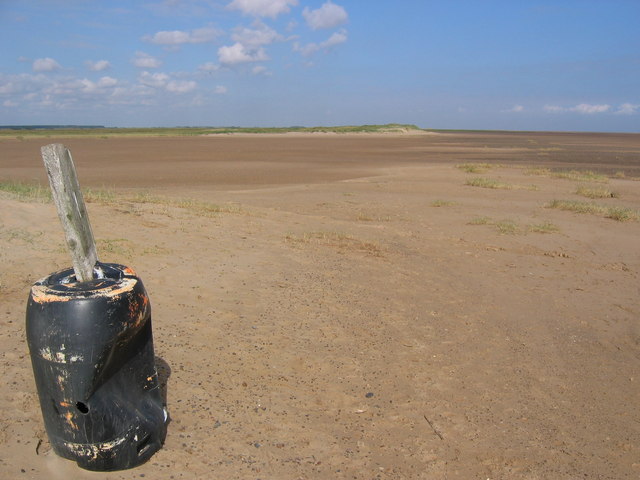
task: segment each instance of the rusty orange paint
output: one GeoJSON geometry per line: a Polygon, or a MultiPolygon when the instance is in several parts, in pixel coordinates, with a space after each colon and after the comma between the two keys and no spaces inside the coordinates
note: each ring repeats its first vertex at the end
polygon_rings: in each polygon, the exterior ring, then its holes
{"type": "Polygon", "coordinates": [[[74,430],[78,430],[78,426],[74,423],[73,418],[73,413],[70,411],[69,411],[64,414],[64,416],[65,418],[70,427],[74,430]]]}
{"type": "Polygon", "coordinates": [[[123,270],[123,272],[127,275],[133,276],[137,276],[135,271],[131,268],[129,267],[125,267],[123,270]]]}

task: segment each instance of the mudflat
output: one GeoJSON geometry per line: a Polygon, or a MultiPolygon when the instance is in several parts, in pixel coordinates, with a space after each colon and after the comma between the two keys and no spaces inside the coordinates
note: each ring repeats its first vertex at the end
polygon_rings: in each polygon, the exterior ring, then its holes
{"type": "Polygon", "coordinates": [[[211,478],[351,478],[631,479],[640,477],[640,220],[640,134],[620,134],[455,132],[414,135],[233,135],[202,137],[0,139],[0,180],[47,184],[39,147],[59,141],[71,149],[82,186],[90,188],[88,207],[101,261],[127,264],[141,276],[151,299],[155,348],[171,420],[165,445],[149,462],[133,470],[101,474],[86,472],[51,452],[44,430],[24,333],[24,314],[30,286],[38,279],[70,265],[54,205],[0,191],[0,364],[3,372],[0,404],[0,478],[206,479],[211,478]]]}

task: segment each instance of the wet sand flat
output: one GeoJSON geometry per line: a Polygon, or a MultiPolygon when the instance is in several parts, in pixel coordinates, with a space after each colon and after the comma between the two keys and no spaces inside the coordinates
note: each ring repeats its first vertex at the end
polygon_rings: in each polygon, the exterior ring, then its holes
{"type": "Polygon", "coordinates": [[[609,219],[611,211],[640,212],[640,135],[458,132],[415,135],[237,135],[206,137],[1,139],[0,144],[0,181],[46,182],[39,146],[60,141],[72,150],[81,184],[97,191],[87,204],[102,261],[131,265],[143,279],[151,300],[155,344],[171,418],[165,446],[148,463],[129,471],[93,475],[54,455],[46,440],[24,334],[25,300],[34,281],[70,264],[53,204],[23,200],[0,192],[0,358],[3,374],[0,397],[0,478],[206,479],[211,478],[397,479],[408,478],[574,479],[579,478],[632,479],[640,476],[640,278],[640,221],[609,219]],[[554,200],[595,204],[603,208],[593,215],[549,207],[554,200]],[[609,191],[612,195],[586,199],[584,191],[609,191]],[[553,175],[573,170],[596,172],[592,175],[553,175]]]}

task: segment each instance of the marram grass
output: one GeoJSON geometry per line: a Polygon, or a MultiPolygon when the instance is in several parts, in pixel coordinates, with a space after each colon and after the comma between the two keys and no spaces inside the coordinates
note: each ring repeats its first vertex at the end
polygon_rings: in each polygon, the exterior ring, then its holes
{"type": "Polygon", "coordinates": [[[477,177],[469,179],[465,182],[465,185],[483,188],[494,189],[504,189],[509,190],[516,189],[537,190],[538,187],[534,185],[521,185],[502,182],[497,180],[484,177],[477,177]]]}
{"type": "Polygon", "coordinates": [[[547,205],[548,208],[552,208],[562,210],[578,213],[596,215],[601,216],[619,221],[636,221],[640,220],[640,212],[627,207],[602,205],[591,202],[564,200],[554,200],[547,205]]]}

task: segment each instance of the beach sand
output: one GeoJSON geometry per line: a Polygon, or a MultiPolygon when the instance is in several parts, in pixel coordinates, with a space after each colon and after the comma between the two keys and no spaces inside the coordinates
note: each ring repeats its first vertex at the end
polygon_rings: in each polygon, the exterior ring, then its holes
{"type": "Polygon", "coordinates": [[[53,203],[22,201],[0,192],[0,366],[0,478],[65,479],[445,479],[631,479],[640,477],[640,223],[547,208],[551,200],[573,200],[640,211],[640,135],[458,132],[423,135],[230,135],[209,137],[0,139],[0,179],[47,183],[39,147],[59,141],[71,148],[81,185],[95,191],[88,207],[101,261],[127,264],[141,276],[151,299],[155,349],[165,382],[170,422],[165,446],[140,468],[106,474],[87,472],[51,452],[42,422],[24,331],[25,303],[33,282],[71,264],[53,203]],[[616,198],[587,199],[575,193],[579,186],[608,188],[616,198]],[[567,178],[553,174],[576,169],[606,173],[607,179],[567,178]],[[506,188],[482,188],[468,184],[478,178],[494,180],[506,188]],[[472,174],[458,165],[478,162],[494,164],[472,174]]]}

